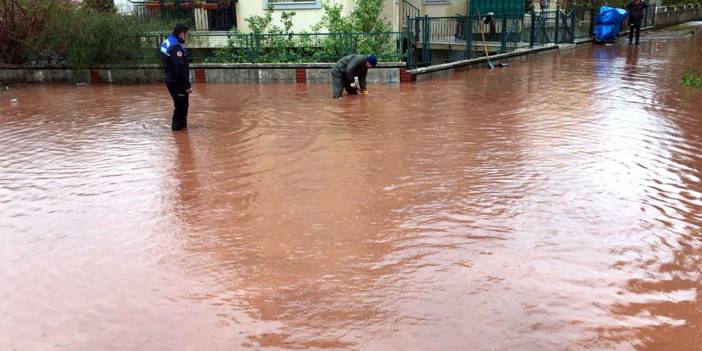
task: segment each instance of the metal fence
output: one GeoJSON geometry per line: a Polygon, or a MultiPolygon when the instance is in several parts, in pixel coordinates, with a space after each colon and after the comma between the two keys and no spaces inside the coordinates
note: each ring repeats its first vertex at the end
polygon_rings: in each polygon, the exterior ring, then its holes
{"type": "Polygon", "coordinates": [[[406,20],[410,24],[406,30],[405,37],[408,38],[408,53],[406,54],[408,66],[413,67],[430,65],[439,62],[449,62],[477,57],[486,48],[492,54],[509,52],[529,45],[529,30],[530,24],[527,18],[521,14],[499,14],[481,18],[471,18],[463,16],[447,17],[422,17],[406,20]]]}
{"type": "Polygon", "coordinates": [[[132,13],[135,17],[147,20],[159,20],[163,22],[178,22],[187,24],[192,28],[198,30],[230,30],[236,27],[236,17],[234,1],[220,0],[154,0],[150,1],[130,1],[132,4],[132,13]]]}
{"type": "Polygon", "coordinates": [[[404,19],[410,18],[414,18],[419,17],[420,11],[419,9],[410,3],[406,0],[402,0],[401,5],[400,13],[401,19],[400,27],[403,31],[407,23],[404,19]]]}
{"type": "Polygon", "coordinates": [[[576,8],[572,10],[572,25],[574,28],[574,33],[575,39],[583,39],[592,37],[594,34],[594,19],[597,13],[595,9],[589,8],[576,8]]]}
{"type": "MultiPolygon", "coordinates": [[[[588,8],[574,8],[566,10],[558,7],[556,9],[523,13],[499,13],[481,17],[476,16],[430,17],[407,17],[404,22],[408,24],[404,29],[408,48],[405,57],[410,68],[450,62],[484,56],[485,47],[490,55],[505,53],[520,49],[556,44],[573,43],[579,39],[591,38],[594,34],[594,18],[599,10],[588,8]]],[[[655,5],[646,10],[642,25],[646,27],[654,25],[655,5]]],[[[622,30],[627,29],[625,22],[622,30]]]]}
{"type": "Polygon", "coordinates": [[[644,18],[642,22],[642,27],[648,27],[655,26],[655,15],[657,7],[657,5],[654,5],[650,6],[646,9],[644,14],[644,18]]]}
{"type": "MultiPolygon", "coordinates": [[[[189,56],[192,62],[267,63],[333,62],[348,54],[376,54],[381,61],[403,61],[405,52],[403,33],[394,32],[378,33],[327,33],[275,34],[242,34],[227,32],[191,32],[187,44],[189,56]]],[[[159,55],[158,49],[167,33],[153,33],[142,38],[143,62],[157,62],[159,55]]]]}
{"type": "Polygon", "coordinates": [[[529,14],[530,20],[530,24],[529,28],[530,32],[529,46],[532,47],[540,45],[567,43],[573,43],[575,36],[575,11],[571,11],[567,13],[559,9],[547,11],[537,12],[529,14]]]}

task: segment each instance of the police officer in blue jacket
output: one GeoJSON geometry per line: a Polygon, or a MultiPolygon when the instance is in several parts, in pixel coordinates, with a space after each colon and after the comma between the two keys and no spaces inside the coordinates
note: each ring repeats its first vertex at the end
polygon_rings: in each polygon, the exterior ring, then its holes
{"type": "Polygon", "coordinates": [[[192,90],[189,75],[189,66],[185,44],[188,37],[188,27],[182,24],[177,24],[172,32],[161,45],[160,50],[161,61],[164,71],[164,80],[174,103],[174,111],[172,119],[172,130],[176,131],[187,128],[187,117],[189,105],[188,97],[192,90]]]}

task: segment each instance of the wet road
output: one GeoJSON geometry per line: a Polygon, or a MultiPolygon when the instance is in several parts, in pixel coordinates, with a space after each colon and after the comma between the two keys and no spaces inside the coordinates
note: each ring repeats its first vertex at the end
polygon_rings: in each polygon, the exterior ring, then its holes
{"type": "Polygon", "coordinates": [[[306,349],[396,350],[702,350],[702,122],[702,92],[679,86],[684,69],[702,65],[702,36],[677,38],[653,35],[638,47],[596,46],[536,56],[497,70],[472,70],[451,77],[402,86],[370,86],[371,96],[332,100],[326,85],[199,85],[191,98],[190,131],[173,134],[169,129],[170,99],[163,85],[111,86],[27,85],[0,94],[0,350],[167,350],[306,349]]]}

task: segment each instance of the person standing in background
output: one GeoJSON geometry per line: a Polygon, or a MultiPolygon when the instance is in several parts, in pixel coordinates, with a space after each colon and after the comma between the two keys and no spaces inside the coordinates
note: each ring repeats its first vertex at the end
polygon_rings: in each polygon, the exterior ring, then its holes
{"type": "Polygon", "coordinates": [[[628,44],[631,45],[634,34],[635,30],[635,44],[638,45],[639,44],[640,30],[643,17],[645,12],[648,7],[644,0],[631,0],[633,1],[626,5],[627,11],[629,27],[629,40],[628,44]]]}

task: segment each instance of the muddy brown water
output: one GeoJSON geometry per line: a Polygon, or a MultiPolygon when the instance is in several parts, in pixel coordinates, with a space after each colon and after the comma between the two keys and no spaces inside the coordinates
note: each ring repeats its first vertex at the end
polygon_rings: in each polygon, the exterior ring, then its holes
{"type": "Polygon", "coordinates": [[[173,134],[168,128],[171,103],[163,85],[115,86],[25,85],[0,94],[0,350],[225,350],[248,349],[447,350],[702,350],[702,122],[702,92],[678,84],[684,69],[702,65],[702,35],[666,40],[644,40],[639,47],[595,46],[537,56],[494,71],[479,69],[412,85],[370,87],[372,95],[333,101],[327,85],[197,85],[191,100],[190,131],[173,134]]]}

